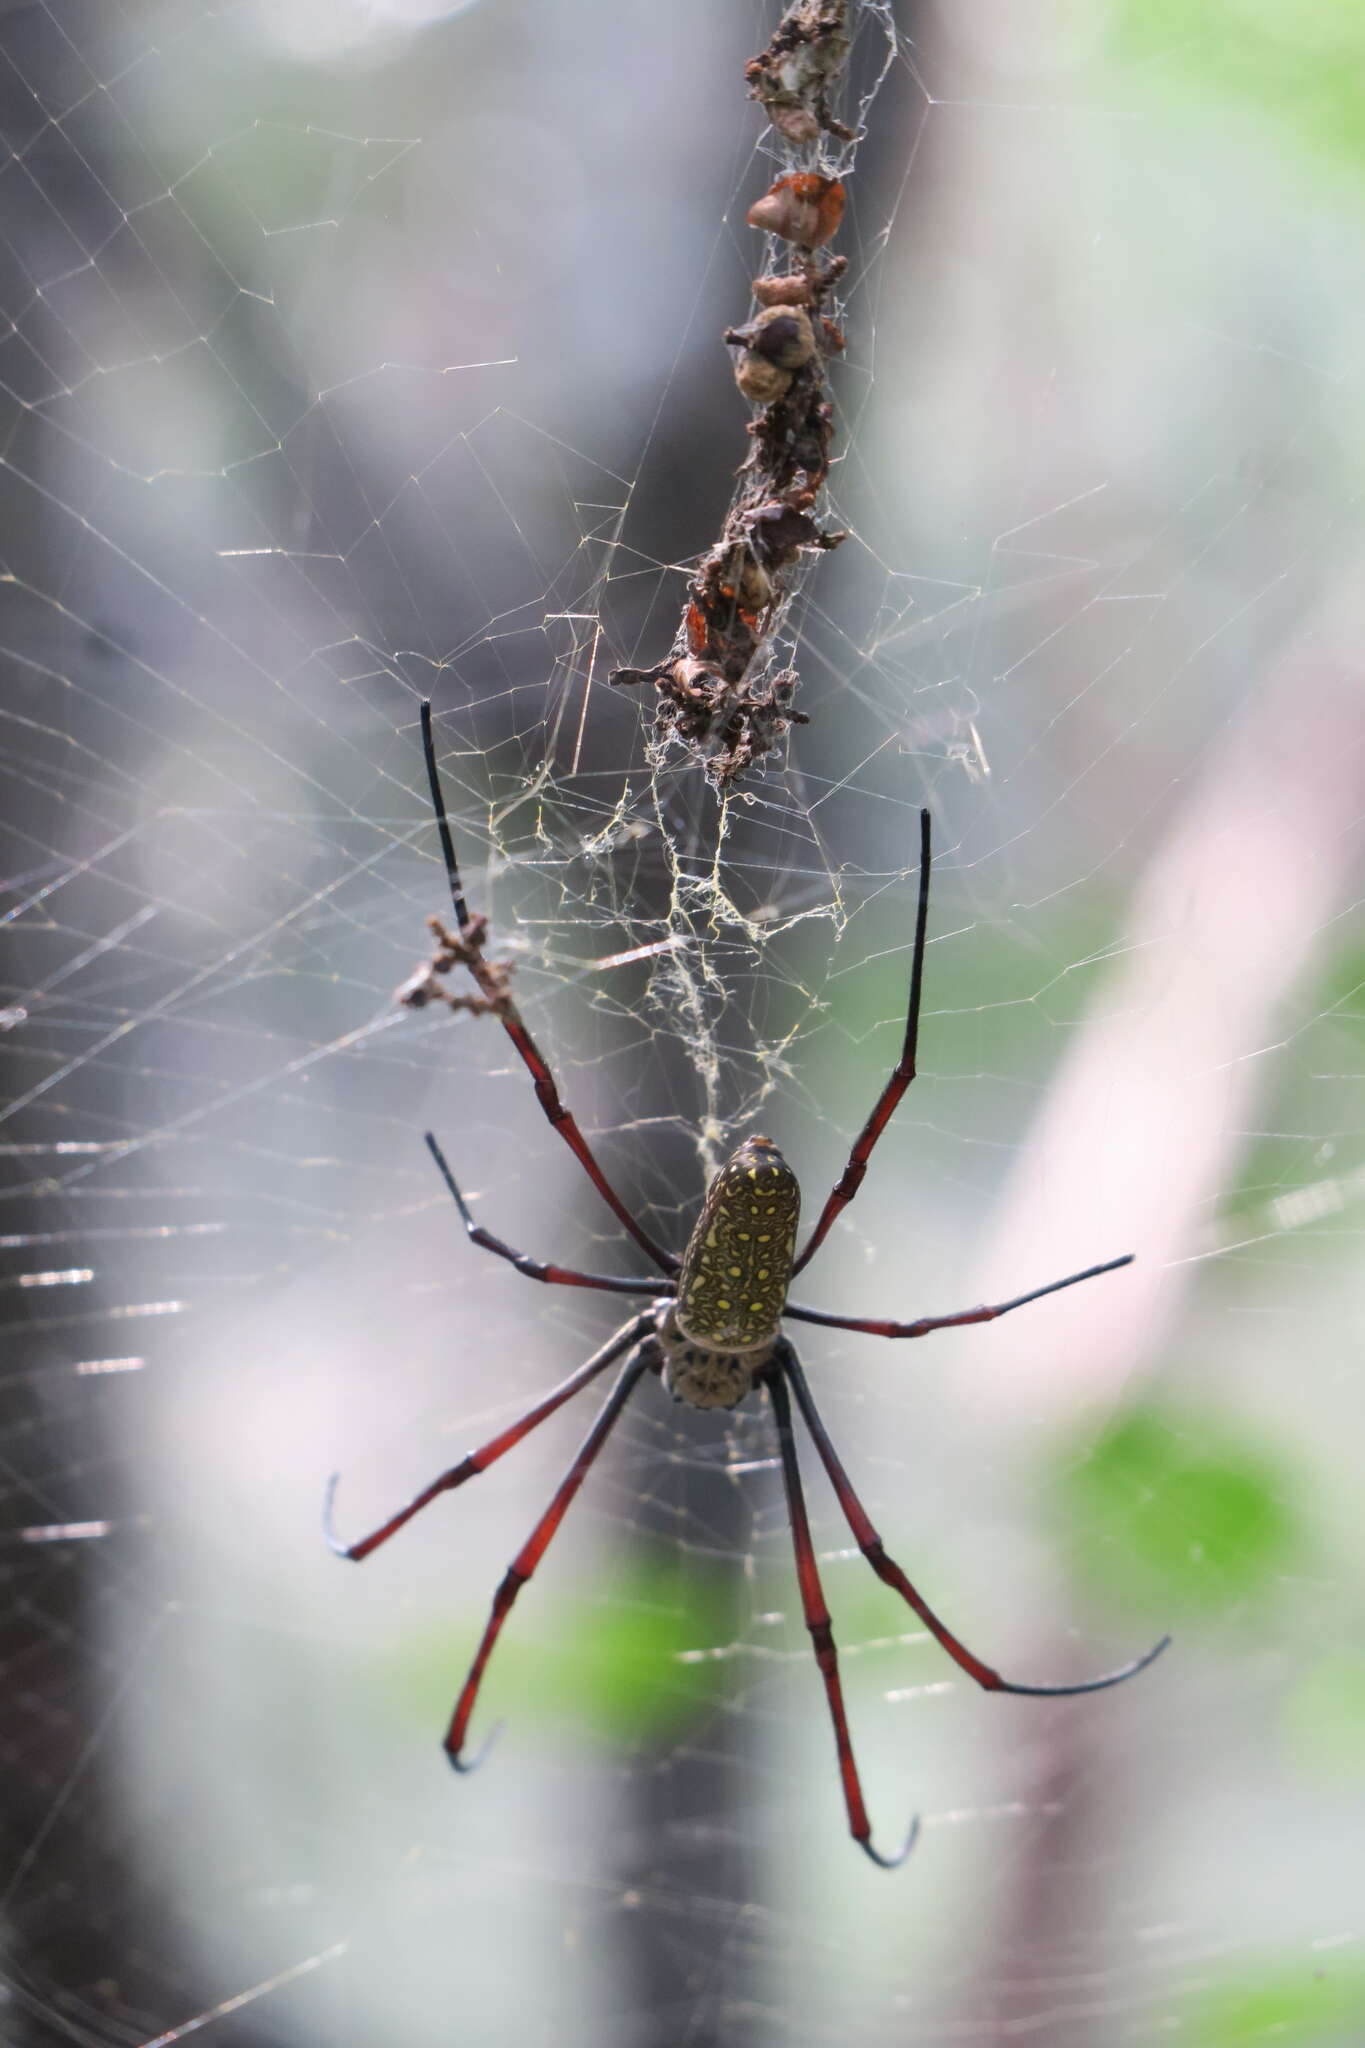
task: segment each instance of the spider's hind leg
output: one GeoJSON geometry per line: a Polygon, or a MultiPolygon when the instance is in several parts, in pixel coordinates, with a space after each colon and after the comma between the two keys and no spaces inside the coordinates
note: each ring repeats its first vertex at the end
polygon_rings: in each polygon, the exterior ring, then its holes
{"type": "Polygon", "coordinates": [[[789,1371],[780,1351],[765,1375],[777,1425],[785,1488],[803,1610],[826,1693],[835,1735],[838,1764],[851,1835],[869,1858],[881,1868],[894,1869],[909,1855],[919,1833],[918,1818],[913,1821],[901,1852],[891,1857],[874,1848],[848,1725],[831,1622],[823,1594],[800,1476],[789,1401],[784,1374],[789,1371]]]}
{"type": "Polygon", "coordinates": [[[886,1554],[881,1538],[854,1491],[816,1407],[794,1349],[785,1339],[780,1342],[776,1363],[789,1381],[809,1431],[858,1546],[878,1577],[898,1592],[960,1668],[986,1691],[1032,1696],[1070,1696],[1107,1689],[1135,1676],[1153,1662],[1169,1645],[1171,1637],[1165,1634],[1149,1651],[1116,1670],[1087,1681],[1062,1685],[1026,1684],[1009,1681],[969,1650],[947,1627],[925,1601],[897,1563],[886,1554]]]}
{"type": "Polygon", "coordinates": [[[347,1545],[336,1535],[332,1521],[338,1475],[333,1474],[327,1485],[324,1506],[324,1537],[333,1552],[352,1561],[364,1561],[442,1493],[454,1490],[504,1456],[639,1340],[648,1346],[653,1314],[649,1310],[633,1318],[583,1365],[507,1428],[440,1475],[380,1526],[361,1539],[347,1545]]]}
{"type": "Polygon", "coordinates": [[[489,1748],[487,1741],[474,1759],[466,1762],[462,1755],[468,1726],[488,1663],[507,1615],[523,1587],[529,1582],[585,1478],[639,1380],[653,1360],[653,1349],[647,1336],[629,1355],[607,1400],[546,1509],[506,1573],[494,1597],[490,1617],[452,1715],[443,1747],[453,1768],[464,1773],[476,1768],[489,1748]]]}

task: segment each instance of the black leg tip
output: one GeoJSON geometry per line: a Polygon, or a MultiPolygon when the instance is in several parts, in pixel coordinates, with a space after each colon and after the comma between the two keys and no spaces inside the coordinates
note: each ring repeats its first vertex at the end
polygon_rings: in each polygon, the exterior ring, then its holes
{"type": "Polygon", "coordinates": [[[340,1541],[334,1530],[334,1502],[340,1473],[332,1473],[326,1484],[323,1506],[323,1535],[328,1548],[337,1556],[348,1559],[352,1556],[350,1548],[340,1541]]]}
{"type": "Polygon", "coordinates": [[[906,1861],[917,1841],[921,1826],[919,1816],[915,1816],[902,1849],[893,1857],[885,1856],[873,1847],[870,1840],[860,1840],[859,1845],[872,1862],[880,1868],[889,1871],[898,1868],[906,1861]]]}
{"type": "Polygon", "coordinates": [[[504,1723],[498,1722],[493,1728],[479,1749],[472,1757],[466,1758],[458,1751],[446,1747],[444,1752],[453,1770],[460,1775],[471,1775],[482,1766],[500,1736],[504,1723]]]}
{"type": "Polygon", "coordinates": [[[1168,1632],[1150,1650],[1119,1669],[1093,1679],[1069,1685],[1031,1685],[1001,1680],[998,1685],[988,1688],[1008,1694],[1032,1697],[1073,1697],[1103,1691],[1125,1683],[1152,1665],[1171,1644],[1172,1638],[1168,1632]]]}

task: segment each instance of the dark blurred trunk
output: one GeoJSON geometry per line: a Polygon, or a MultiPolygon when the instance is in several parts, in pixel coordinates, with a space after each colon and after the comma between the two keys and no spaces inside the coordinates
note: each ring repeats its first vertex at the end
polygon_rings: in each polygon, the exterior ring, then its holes
{"type": "Polygon", "coordinates": [[[91,896],[68,876],[77,859],[61,813],[80,809],[79,768],[61,736],[69,728],[71,695],[61,678],[80,684],[102,653],[51,601],[70,573],[47,494],[57,490],[60,462],[43,407],[91,369],[75,355],[55,304],[44,298],[108,232],[108,194],[99,192],[102,133],[96,116],[77,150],[48,116],[90,93],[90,73],[62,36],[36,34],[40,11],[23,8],[0,15],[0,113],[10,170],[0,193],[0,300],[13,324],[5,382],[0,546],[7,575],[3,686],[11,733],[22,732],[23,771],[6,775],[0,855],[0,911],[8,927],[4,1004],[5,1098],[0,1263],[8,1312],[0,1390],[0,1752],[0,1934],[9,1986],[0,1995],[0,2036],[14,2048],[71,2041],[61,1987],[83,1986],[91,2018],[152,1993],[155,1973],[130,1959],[138,1880],[101,1779],[98,1734],[128,1677],[91,1650],[94,1604],[125,1599],[127,1586],[95,1530],[63,1541],[59,1528],[119,1515],[103,1446],[100,1378],[76,1373],[77,1363],[127,1348],[102,1322],[103,1287],[59,1278],[87,1266],[86,1225],[96,1220],[62,1195],[60,1143],[93,1135],[70,1110],[99,1099],[76,1080],[59,1101],[40,1092],[43,1081],[80,1049],[68,1014],[32,995],[77,952],[91,896]],[[87,1987],[118,1986],[105,2006],[87,1987]]]}
{"type": "MultiPolygon", "coordinates": [[[[717,1662],[709,1712],[634,1759],[625,1787],[620,1874],[624,1904],[616,1924],[624,1992],[615,2048],[760,2048],[791,2039],[789,1996],[768,1927],[750,1911],[773,1896],[772,1754],[758,1715],[726,1706],[746,1678],[743,1660],[717,1662]]],[[[630,1484],[641,1506],[629,1540],[639,1564],[684,1546],[677,1577],[684,1596],[690,1571],[705,1588],[707,1616],[742,1644],[750,1617],[755,1528],[783,1517],[771,1415],[764,1397],[754,1394],[734,1416],[674,1409],[686,1448],[672,1458],[634,1453],[630,1484]],[[773,1469],[736,1471],[766,1459],[773,1469]]],[[[687,561],[713,543],[744,445],[727,368],[717,352],[717,369],[688,384],[689,407],[664,416],[633,498],[627,540],[646,561],[687,561]]],[[[682,1113],[697,1127],[707,1107],[703,1083],[686,1050],[698,1020],[678,1016],[675,1034],[642,1074],[641,1126],[668,1132],[652,1143],[641,1190],[659,1204],[659,1231],[678,1248],[702,1195],[702,1171],[695,1144],[664,1122],[682,1113]],[[666,1221],[691,1196],[682,1224],[666,1221]]],[[[810,857],[806,842],[736,802],[726,820],[725,877],[743,911],[791,900],[792,876],[810,857]]],[[[882,217],[904,166],[907,136],[924,117],[925,104],[902,69],[884,83],[858,156],[857,195],[868,219],[882,217]]],[[[698,768],[684,768],[662,778],[672,849],[691,872],[704,875],[714,857],[721,808],[698,768]]],[[[718,1007],[703,1023],[723,1046],[752,1029],[760,975],[735,966],[739,946],[717,949],[730,1025],[718,1007]]],[[[646,925],[667,928],[673,876],[642,870],[631,905],[646,925]]],[[[655,605],[636,658],[646,665],[665,653],[677,619],[667,602],[655,605]]],[[[793,773],[819,776],[826,739],[814,725],[798,729],[791,752],[793,773]]],[[[855,74],[865,85],[884,60],[879,26],[870,21],[855,49],[855,74]]],[[[922,10],[910,0],[895,9],[899,35],[913,41],[922,10]]],[[[722,1071],[721,1120],[739,1106],[736,1080],[722,1071]]],[[[818,1715],[824,1707],[813,1663],[808,1705],[818,1715]]],[[[743,317],[743,306],[725,306],[715,328],[743,317]]],[[[761,189],[760,166],[753,166],[753,189],[737,196],[741,207],[761,189]]],[[[658,1383],[641,1391],[640,1401],[668,1402],[658,1383]]],[[[636,646],[629,620],[615,620],[623,645],[636,646]]],[[[767,33],[781,16],[776,6],[760,25],[767,33]]],[[[822,562],[814,576],[838,573],[822,562]]]]}

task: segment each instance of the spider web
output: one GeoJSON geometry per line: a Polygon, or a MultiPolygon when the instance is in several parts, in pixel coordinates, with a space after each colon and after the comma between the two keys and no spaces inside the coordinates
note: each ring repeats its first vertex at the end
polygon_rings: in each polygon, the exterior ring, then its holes
{"type": "Polygon", "coordinates": [[[866,9],[854,90],[876,86],[840,246],[850,256],[831,523],[849,529],[790,615],[806,725],[722,803],[606,672],[666,652],[690,564],[720,528],[745,423],[718,335],[743,314],[758,246],[743,211],[782,163],[740,83],[776,9],[354,0],[103,6],[4,9],[5,569],[7,1362],[3,1374],[4,2039],[18,2044],[661,2043],[1359,2041],[1363,2027],[1359,1426],[1361,665],[1358,159],[1334,95],[1360,51],[1332,10],[1210,9],[1197,31],[1159,5],[866,9]],[[810,1505],[877,1840],[924,1819],[911,1864],[885,1879],[848,1846],[824,1707],[801,1617],[766,1406],[707,1416],[642,1390],[507,1629],[475,1730],[510,1724],[481,1776],[452,1783],[437,1744],[498,1577],[587,1424],[591,1395],[355,1573],[323,1550],[317,1514],[329,1471],[355,1534],[565,1376],[612,1328],[610,1301],[532,1286],[467,1245],[419,1138],[435,1129],[485,1225],[535,1255],[625,1274],[639,1259],[539,1115],[526,1074],[492,1021],[394,1007],[446,897],[417,736],[428,696],[468,895],[584,1130],[649,1229],[680,1249],[708,1173],[746,1130],[779,1140],[815,1213],[900,1046],[924,803],[937,843],[919,1078],[799,1296],[843,1314],[913,1316],[1005,1296],[1132,1247],[1137,1266],[996,1326],[907,1348],[813,1330],[800,1349],[845,1461],[891,1550],[974,1648],[1019,1679],[1085,1677],[1177,1630],[1157,1668],[1100,1701],[982,1697],[865,1568],[807,1454],[810,1505]]]}

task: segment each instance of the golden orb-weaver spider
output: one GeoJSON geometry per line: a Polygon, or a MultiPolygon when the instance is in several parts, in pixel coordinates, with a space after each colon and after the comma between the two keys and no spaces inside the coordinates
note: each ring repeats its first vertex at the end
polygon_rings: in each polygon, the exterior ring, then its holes
{"type": "Polygon", "coordinates": [[[505,1575],[446,1733],[444,1750],[457,1772],[477,1769],[489,1743],[471,1760],[463,1755],[468,1726],[491,1653],[516,1597],[534,1572],[638,1382],[652,1370],[678,1400],[703,1408],[732,1408],[757,1386],[765,1387],[773,1407],[804,1616],[827,1695],[851,1836],[877,1866],[894,1869],[909,1854],[919,1828],[916,1819],[899,1854],[890,1857],[875,1849],[850,1739],[830,1618],[824,1599],[798,1466],[790,1396],[795,1400],[857,1544],[878,1577],[896,1590],[963,1671],[985,1690],[1032,1696],[1070,1696],[1114,1687],[1150,1665],[1171,1640],[1164,1635],[1145,1655],[1104,1676],[1066,1686],[1010,1682],[976,1656],[947,1628],[886,1551],[833,1448],[793,1347],[780,1328],[783,1318],[890,1338],[919,1338],[935,1330],[990,1321],[1020,1306],[1132,1262],[1129,1253],[996,1304],[908,1322],[852,1318],[792,1305],[786,1299],[789,1281],[807,1265],[862,1182],[872,1150],[915,1074],[930,877],[930,817],[921,811],[920,880],[907,1019],[902,1053],[801,1251],[795,1249],[800,1196],[797,1179],[768,1138],[749,1136],[714,1175],[681,1260],[654,1241],[610,1188],[506,989],[505,973],[481,957],[485,928],[466,906],[437,771],[428,705],[422,705],[422,730],[428,775],[459,932],[458,940],[433,921],[447,961],[469,966],[484,995],[467,1001],[497,1013],[533,1078],[541,1106],[614,1212],[665,1277],[620,1280],[544,1263],[514,1249],[476,1223],[432,1133],[424,1138],[472,1241],[540,1282],[654,1298],[583,1365],[517,1421],[443,1473],[372,1533],[347,1546],[332,1531],[335,1474],[326,1489],[326,1540],[339,1555],[359,1562],[370,1555],[435,1498],[481,1473],[624,1355],[614,1387],[541,1518],[505,1575]]]}

